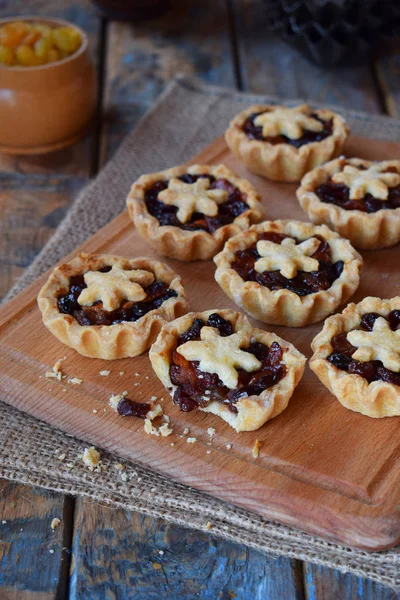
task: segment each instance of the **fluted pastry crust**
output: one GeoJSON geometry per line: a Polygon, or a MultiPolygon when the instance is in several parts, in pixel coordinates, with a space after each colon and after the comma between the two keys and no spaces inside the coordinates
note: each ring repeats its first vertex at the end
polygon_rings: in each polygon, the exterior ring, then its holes
{"type": "Polygon", "coordinates": [[[224,318],[232,323],[235,332],[245,329],[251,331],[252,340],[258,341],[268,346],[277,341],[283,350],[283,361],[286,367],[286,374],[277,384],[265,390],[261,394],[239,399],[236,404],[238,412],[234,413],[223,403],[216,401],[210,402],[209,406],[199,409],[219,416],[227,422],[237,431],[252,431],[261,427],[265,422],[281,413],[287,406],[292,395],[303,374],[306,359],[293,345],[274,334],[258,329],[253,329],[245,316],[238,312],[226,309],[222,310],[215,309],[197,313],[189,313],[169,323],[165,324],[151,348],[149,354],[153,369],[160,380],[172,396],[177,388],[171,381],[169,371],[172,361],[173,353],[177,346],[177,341],[180,334],[188,330],[196,318],[206,321],[211,314],[216,312],[224,318]]]}
{"type": "Polygon", "coordinates": [[[129,214],[140,235],[160,254],[172,258],[185,261],[198,260],[209,260],[220,250],[227,239],[262,219],[263,212],[259,194],[247,180],[238,177],[224,165],[209,166],[196,164],[189,166],[184,165],[151,174],[143,175],[133,184],[127,199],[129,214]],[[167,181],[187,173],[192,175],[203,174],[210,174],[217,178],[227,179],[245,195],[245,202],[250,208],[237,217],[229,224],[220,227],[212,233],[201,230],[190,231],[169,225],[160,225],[159,221],[148,212],[145,201],[145,192],[154,182],[162,180],[167,181]]]}
{"type": "Polygon", "coordinates": [[[85,356],[110,360],[136,356],[147,350],[156,338],[164,323],[172,320],[186,312],[188,304],[180,276],[165,264],[148,258],[129,259],[107,254],[97,255],[82,253],[69,262],[56,267],[38,295],[38,303],[45,326],[63,343],[85,356]],[[89,271],[94,271],[117,264],[126,269],[141,269],[152,272],[156,279],[166,284],[177,293],[176,297],[167,298],[159,308],[152,310],[136,321],[107,325],[94,325],[88,326],[80,325],[72,315],[61,313],[58,308],[58,298],[67,292],[70,286],[70,279],[73,275],[84,274],[89,271]]]}
{"type": "MultiPolygon", "coordinates": [[[[306,174],[301,183],[296,193],[299,202],[313,223],[327,225],[351,241],[354,246],[360,249],[375,249],[393,246],[400,241],[400,208],[392,209],[382,209],[376,212],[369,213],[357,210],[346,210],[334,204],[322,202],[315,192],[318,186],[327,182],[335,174],[341,172],[346,165],[362,166],[371,167],[375,162],[357,158],[348,158],[340,157],[306,174]]],[[[381,161],[379,164],[389,167],[394,167],[400,174],[400,160],[391,160],[389,161],[381,161]]]]}
{"type": "Polygon", "coordinates": [[[264,222],[254,226],[227,241],[223,249],[214,259],[216,266],[215,279],[231,300],[253,317],[268,324],[301,327],[322,320],[353,294],[359,285],[359,272],[363,263],[362,258],[346,239],[342,238],[325,226],[314,226],[309,223],[286,220],[264,222]],[[344,260],[343,272],[333,283],[328,290],[323,290],[304,296],[300,296],[287,289],[272,290],[254,281],[244,281],[231,265],[235,258],[235,252],[246,249],[254,243],[261,232],[275,232],[295,237],[300,240],[305,240],[317,234],[330,244],[333,262],[344,260]]]}
{"type": "MultiPolygon", "coordinates": [[[[349,129],[343,117],[331,111],[325,109],[309,110],[324,120],[333,120],[333,127],[332,134],[321,141],[317,141],[305,144],[298,148],[286,143],[273,144],[267,141],[250,139],[243,130],[244,123],[250,115],[254,113],[284,109],[284,106],[262,105],[254,105],[239,113],[231,122],[225,134],[226,141],[230,149],[246,166],[252,172],[274,181],[298,182],[307,172],[340,154],[349,133],[349,129]]],[[[303,109],[305,105],[301,105],[298,110],[303,109]]]]}
{"type": "Polygon", "coordinates": [[[333,351],[331,343],[332,338],[341,333],[348,332],[359,326],[361,318],[365,313],[375,312],[383,316],[396,309],[400,309],[400,296],[389,299],[382,299],[374,297],[366,297],[359,304],[350,303],[341,314],[333,315],[325,321],[323,329],[312,341],[312,349],[314,353],[308,364],[320,380],[339,401],[346,408],[370,417],[377,418],[400,415],[400,387],[382,380],[374,381],[370,383],[360,375],[348,373],[339,369],[329,362],[327,358],[333,351]]]}

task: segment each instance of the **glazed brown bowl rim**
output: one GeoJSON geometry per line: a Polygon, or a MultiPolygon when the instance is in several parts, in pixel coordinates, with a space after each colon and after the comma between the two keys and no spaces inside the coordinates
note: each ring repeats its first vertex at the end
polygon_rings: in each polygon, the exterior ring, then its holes
{"type": "Polygon", "coordinates": [[[58,24],[74,28],[80,33],[82,41],[81,46],[71,55],[59,60],[41,65],[32,66],[14,65],[8,65],[0,64],[0,69],[15,72],[29,72],[53,69],[72,61],[82,55],[88,49],[88,37],[85,31],[77,25],[64,19],[48,17],[42,17],[37,15],[20,16],[17,15],[0,19],[0,27],[7,23],[16,21],[17,22],[34,21],[41,24],[58,24]]]}

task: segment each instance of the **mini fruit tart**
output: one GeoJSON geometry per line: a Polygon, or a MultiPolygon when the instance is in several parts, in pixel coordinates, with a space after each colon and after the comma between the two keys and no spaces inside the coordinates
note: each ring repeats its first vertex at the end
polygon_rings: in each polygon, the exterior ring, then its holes
{"type": "Polygon", "coordinates": [[[298,182],[306,172],[340,154],[349,132],[347,125],[342,117],[328,110],[322,109],[313,110],[305,104],[291,109],[283,106],[261,105],[252,106],[238,114],[231,122],[225,134],[226,141],[230,149],[246,166],[250,171],[274,181],[298,182]]]}
{"type": "Polygon", "coordinates": [[[147,350],[154,341],[165,322],[172,320],[186,312],[188,305],[180,277],[169,267],[162,263],[145,258],[129,259],[106,254],[96,255],[81,253],[68,263],[56,267],[38,295],[38,304],[42,314],[44,324],[58,339],[84,356],[106,359],[117,359],[136,356],[147,350]]]}
{"type": "Polygon", "coordinates": [[[312,343],[313,355],[309,364],[320,380],[339,401],[345,407],[368,416],[376,418],[400,415],[400,295],[391,299],[383,299],[372,297],[366,297],[358,304],[350,303],[343,312],[327,319],[322,330],[314,339],[312,343]]]}
{"type": "Polygon", "coordinates": [[[129,213],[140,235],[160,254],[180,260],[209,260],[219,251],[228,238],[262,219],[262,209],[257,192],[247,180],[238,177],[223,165],[212,166],[200,165],[175,167],[161,172],[141,176],[133,185],[127,200],[129,213]]]}
{"type": "Polygon", "coordinates": [[[245,316],[232,310],[210,310],[204,312],[187,314],[163,327],[156,341],[151,348],[149,355],[155,373],[170,393],[174,402],[182,411],[187,412],[197,409],[218,415],[237,431],[252,431],[261,427],[265,422],[281,413],[286,407],[303,373],[306,359],[293,345],[274,334],[258,329],[253,329],[245,316]]]}
{"type": "Polygon", "coordinates": [[[218,267],[214,277],[223,290],[238,306],[257,319],[269,324],[301,327],[321,320],[331,313],[354,293],[359,284],[359,272],[363,262],[361,257],[354,249],[348,240],[342,238],[325,226],[317,226],[297,221],[276,220],[264,222],[249,229],[228,240],[222,252],[215,256],[214,261],[218,267]]]}
{"type": "Polygon", "coordinates": [[[400,160],[373,162],[361,159],[340,157],[308,173],[302,180],[297,192],[299,203],[314,223],[325,223],[344,237],[348,238],[358,249],[374,249],[392,246],[400,242],[400,160]]]}

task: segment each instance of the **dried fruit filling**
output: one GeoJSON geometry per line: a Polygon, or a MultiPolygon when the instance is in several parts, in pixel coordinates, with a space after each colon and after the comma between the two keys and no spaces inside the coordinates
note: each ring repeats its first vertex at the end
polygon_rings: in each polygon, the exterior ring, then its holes
{"type": "MultiPolygon", "coordinates": [[[[358,210],[363,212],[372,213],[376,212],[382,209],[395,209],[400,208],[400,186],[393,187],[389,188],[387,200],[380,200],[368,193],[362,199],[350,199],[350,189],[346,186],[342,184],[336,183],[329,179],[326,183],[317,186],[316,193],[321,202],[333,204],[345,210],[358,210]]],[[[393,172],[397,173],[397,169],[389,168],[384,172],[393,172]]]]}
{"type": "Polygon", "coordinates": [[[309,116],[322,123],[324,128],[318,132],[308,130],[304,130],[302,136],[297,139],[292,139],[284,135],[282,135],[271,137],[263,137],[262,126],[257,126],[253,123],[257,117],[264,112],[257,112],[250,115],[244,123],[243,130],[249,139],[267,142],[275,145],[285,143],[298,148],[304,145],[314,142],[319,142],[332,135],[333,127],[333,123],[332,119],[325,121],[318,117],[317,113],[310,113],[309,116]]]}
{"type": "MultiPolygon", "coordinates": [[[[352,374],[360,375],[370,383],[374,381],[381,380],[396,385],[400,386],[400,374],[386,369],[381,361],[377,360],[362,362],[352,359],[352,356],[357,348],[351,345],[347,338],[347,331],[333,337],[331,343],[333,351],[326,359],[337,368],[352,374]]],[[[375,320],[379,317],[384,316],[374,312],[363,314],[360,323],[360,328],[367,331],[372,331],[375,320]]],[[[384,318],[389,322],[391,330],[396,331],[400,326],[400,310],[393,310],[384,318]]]]}
{"type": "MultiPolygon", "coordinates": [[[[188,361],[175,350],[169,372],[172,383],[178,387],[174,394],[173,400],[183,412],[189,412],[200,407],[204,407],[214,400],[227,405],[233,413],[237,412],[236,403],[239,399],[253,395],[259,395],[266,389],[271,387],[280,381],[286,374],[286,368],[282,360],[283,350],[277,342],[273,342],[269,349],[265,344],[258,342],[252,342],[248,348],[243,348],[243,350],[252,354],[263,364],[259,371],[249,373],[242,369],[237,369],[239,377],[237,388],[232,390],[223,385],[218,375],[200,371],[198,361],[188,361]]],[[[232,324],[216,313],[212,313],[206,323],[201,319],[195,319],[190,328],[179,337],[177,347],[191,340],[199,340],[202,327],[206,325],[217,328],[223,337],[234,334],[232,324]]]]}
{"type": "MultiPolygon", "coordinates": [[[[70,287],[67,293],[58,298],[58,308],[61,313],[72,315],[78,322],[81,326],[103,325],[107,326],[130,321],[136,321],[152,310],[160,307],[167,299],[177,296],[177,292],[171,289],[164,283],[156,280],[150,285],[144,288],[147,295],[144,301],[135,303],[128,301],[123,302],[115,311],[105,311],[101,301],[96,302],[91,306],[81,306],[78,302],[79,294],[87,287],[83,275],[75,275],[70,278],[70,287]]],[[[98,270],[101,272],[107,272],[111,270],[111,267],[105,267],[98,270]]]]}
{"type": "MultiPolygon", "coordinates": [[[[335,280],[339,278],[343,270],[344,265],[343,261],[331,262],[331,252],[329,244],[318,236],[314,236],[320,241],[320,245],[311,257],[319,261],[319,267],[318,271],[308,272],[298,271],[294,278],[289,279],[284,276],[278,271],[266,271],[259,274],[254,267],[255,263],[260,257],[256,247],[257,242],[253,243],[250,247],[245,250],[240,250],[235,253],[235,260],[231,266],[240,276],[245,281],[254,281],[272,290],[286,289],[295,293],[302,297],[322,290],[328,290],[335,280]]],[[[258,235],[258,240],[267,240],[279,244],[286,238],[291,237],[283,234],[272,232],[264,232],[258,235]]],[[[296,244],[302,243],[294,237],[296,244]]]]}
{"type": "Polygon", "coordinates": [[[246,202],[246,195],[226,179],[217,179],[211,175],[198,175],[184,174],[178,178],[185,183],[191,184],[196,182],[200,178],[208,178],[210,182],[210,189],[216,189],[228,191],[228,200],[218,206],[218,214],[214,217],[210,217],[198,212],[193,213],[189,221],[185,223],[181,223],[177,217],[178,208],[174,206],[170,206],[158,200],[158,194],[168,187],[168,181],[161,180],[156,182],[145,191],[145,201],[148,212],[157,219],[162,226],[168,225],[191,231],[197,230],[201,230],[212,233],[222,226],[232,223],[234,219],[250,208],[246,202]]]}

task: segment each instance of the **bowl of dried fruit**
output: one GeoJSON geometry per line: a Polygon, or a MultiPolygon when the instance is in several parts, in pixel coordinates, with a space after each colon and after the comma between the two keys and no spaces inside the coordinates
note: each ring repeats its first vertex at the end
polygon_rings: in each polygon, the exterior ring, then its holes
{"type": "Polygon", "coordinates": [[[12,154],[36,154],[53,151],[71,144],[83,135],[95,112],[97,89],[95,71],[89,55],[87,35],[78,27],[60,19],[46,19],[34,17],[0,19],[0,151],[12,154]]]}

